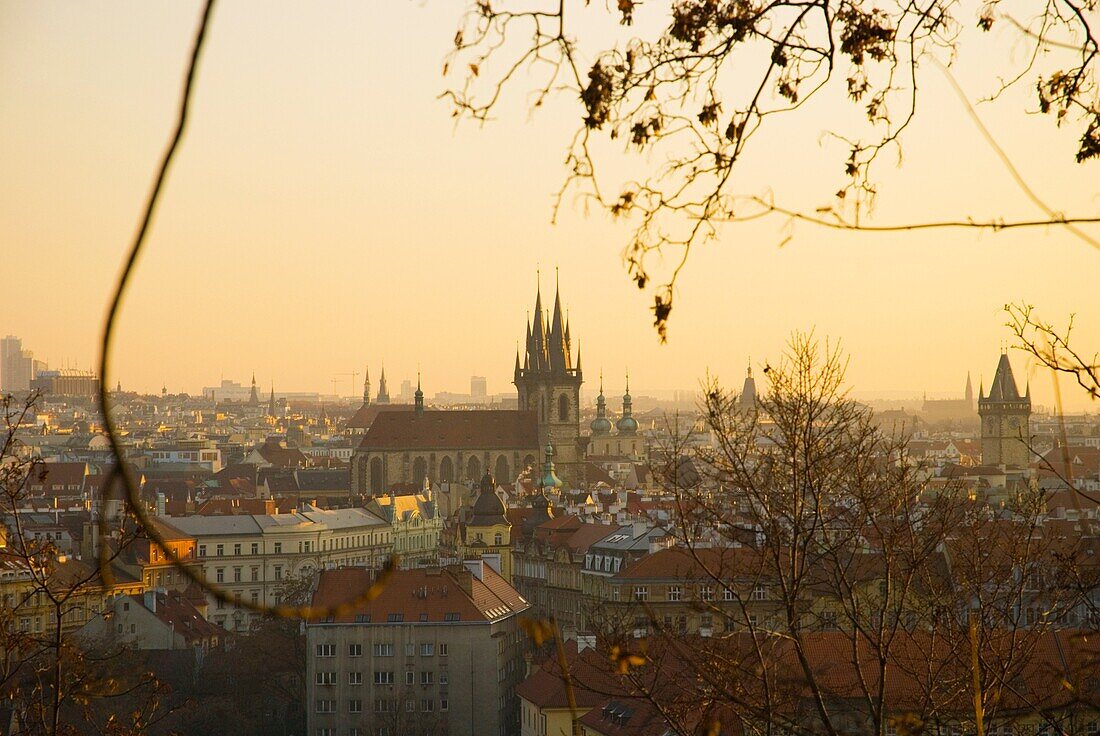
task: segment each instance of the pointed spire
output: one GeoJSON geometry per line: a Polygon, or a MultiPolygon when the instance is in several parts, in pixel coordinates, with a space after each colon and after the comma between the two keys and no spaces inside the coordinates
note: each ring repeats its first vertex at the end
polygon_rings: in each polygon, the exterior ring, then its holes
{"type": "Polygon", "coordinates": [[[390,404],[390,398],[387,387],[384,364],[384,360],[382,363],[378,394],[376,400],[377,403],[382,404],[390,404]]]}
{"type": "Polygon", "coordinates": [[[415,409],[416,415],[422,415],[424,412],[424,395],[421,386],[421,380],[420,371],[418,367],[417,376],[417,387],[414,395],[415,409]]]}
{"type": "Polygon", "coordinates": [[[259,399],[255,375],[255,373],[253,372],[251,384],[251,389],[250,394],[249,403],[253,405],[258,405],[260,400],[259,399]]]}
{"type": "Polygon", "coordinates": [[[563,373],[571,369],[566,333],[564,314],[561,304],[560,293],[556,268],[555,300],[549,333],[548,354],[551,369],[557,373],[563,373]]]}
{"type": "Polygon", "coordinates": [[[275,397],[273,383],[272,381],[271,389],[268,406],[268,416],[272,417],[272,418],[276,417],[275,408],[275,397]]]}
{"type": "Polygon", "coordinates": [[[363,388],[363,406],[369,406],[371,401],[370,394],[369,366],[365,366],[365,376],[363,388]]]}

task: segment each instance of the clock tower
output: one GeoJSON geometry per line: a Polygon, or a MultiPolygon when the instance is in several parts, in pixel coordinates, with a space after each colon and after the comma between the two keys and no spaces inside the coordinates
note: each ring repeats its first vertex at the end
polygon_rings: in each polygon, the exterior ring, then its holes
{"type": "Polygon", "coordinates": [[[1027,468],[1031,459],[1029,418],[1031,411],[1030,391],[1028,386],[1023,397],[1019,393],[1007,355],[1002,352],[988,396],[984,394],[984,387],[979,390],[978,410],[981,420],[982,464],[987,465],[1002,465],[1008,468],[1027,468]]]}

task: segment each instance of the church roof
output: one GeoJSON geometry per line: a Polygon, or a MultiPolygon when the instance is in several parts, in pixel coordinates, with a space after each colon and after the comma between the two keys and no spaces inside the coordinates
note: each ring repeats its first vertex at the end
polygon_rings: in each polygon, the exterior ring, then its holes
{"type": "Polygon", "coordinates": [[[463,411],[429,410],[422,413],[408,411],[379,413],[359,444],[362,449],[533,449],[539,447],[537,417],[535,412],[504,410],[479,410],[463,411]]]}
{"type": "Polygon", "coordinates": [[[379,404],[373,403],[369,405],[361,406],[356,412],[348,421],[346,425],[348,428],[363,429],[368,429],[372,424],[377,416],[383,412],[406,411],[412,411],[415,406],[407,404],[379,404]]]}
{"type": "Polygon", "coordinates": [[[986,399],[996,401],[1016,401],[1021,399],[1007,354],[1001,354],[994,378],[986,399]]]}

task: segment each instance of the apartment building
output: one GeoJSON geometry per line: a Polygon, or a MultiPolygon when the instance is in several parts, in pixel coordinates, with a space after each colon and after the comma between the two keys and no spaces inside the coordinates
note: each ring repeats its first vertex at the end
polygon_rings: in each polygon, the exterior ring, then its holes
{"type": "MultiPolygon", "coordinates": [[[[519,626],[519,617],[530,606],[491,566],[480,560],[443,568],[425,568],[395,571],[377,597],[344,614],[307,623],[307,683],[308,733],[312,736],[440,736],[511,736],[520,732],[517,686],[524,676],[523,652],[526,640],[519,626]]],[[[362,569],[324,570],[313,599],[313,606],[328,607],[349,601],[371,584],[371,577],[362,569]]]]}
{"type": "MultiPolygon", "coordinates": [[[[167,523],[194,539],[195,559],[207,581],[221,585],[237,599],[255,604],[278,605],[289,580],[307,578],[322,569],[355,565],[374,572],[389,558],[393,548],[392,533],[388,522],[364,509],[310,510],[284,514],[166,517],[167,523]]],[[[247,630],[261,616],[242,607],[210,598],[208,616],[211,621],[230,630],[247,630]]]]}

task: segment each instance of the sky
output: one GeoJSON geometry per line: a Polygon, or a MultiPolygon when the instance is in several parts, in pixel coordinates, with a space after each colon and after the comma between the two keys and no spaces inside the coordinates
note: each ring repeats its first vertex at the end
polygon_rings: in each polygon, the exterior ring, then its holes
{"type": "MultiPolygon", "coordinates": [[[[775,220],[722,228],[716,241],[695,250],[679,282],[667,345],[660,344],[652,327],[651,296],[629,282],[621,257],[630,229],[569,199],[556,225],[550,223],[552,198],[564,178],[563,154],[580,115],[575,100],[561,97],[532,115],[516,93],[486,125],[454,120],[440,94],[448,85],[440,73],[464,3],[260,3],[227,0],[216,9],[194,99],[192,118],[121,318],[111,379],[137,391],[197,391],[226,377],[291,391],[360,392],[347,374],[385,367],[393,388],[421,368],[426,393],[468,391],[470,375],[486,375],[490,393],[509,391],[515,352],[533,303],[539,269],[544,297],[553,290],[555,268],[591,390],[602,368],[609,393],[619,392],[627,369],[635,392],[696,388],[706,372],[737,386],[747,365],[776,359],[793,329],[839,340],[851,357],[848,380],[860,395],[961,395],[967,373],[988,385],[1006,340],[1004,304],[1026,300],[1056,323],[1076,312],[1079,345],[1100,347],[1100,316],[1095,291],[1100,253],[1060,228],[1000,232],[944,231],[882,235],[837,233],[775,220]]],[[[51,366],[95,367],[103,313],[171,125],[199,4],[127,2],[67,4],[46,1],[0,3],[0,252],[10,295],[0,313],[0,334],[14,334],[51,366]]],[[[931,71],[922,90],[922,111],[907,134],[900,163],[882,168],[875,222],[944,217],[1040,217],[973,125],[943,76],[931,71]]],[[[1030,115],[1032,83],[975,109],[1038,196],[1068,215],[1096,215],[1100,209],[1100,163],[1073,164],[1077,130],[1058,130],[1046,116],[1030,115]]],[[[832,190],[838,153],[821,135],[841,102],[825,98],[818,107],[758,138],[738,172],[738,189],[804,203],[832,190]]],[[[1023,53],[1013,30],[1004,24],[959,52],[954,74],[971,100],[988,96],[1023,53]]],[[[1030,376],[1036,403],[1051,404],[1051,378],[1014,353],[1017,377],[1030,376]]],[[[1088,401],[1064,382],[1066,409],[1088,408],[1088,401]]]]}

